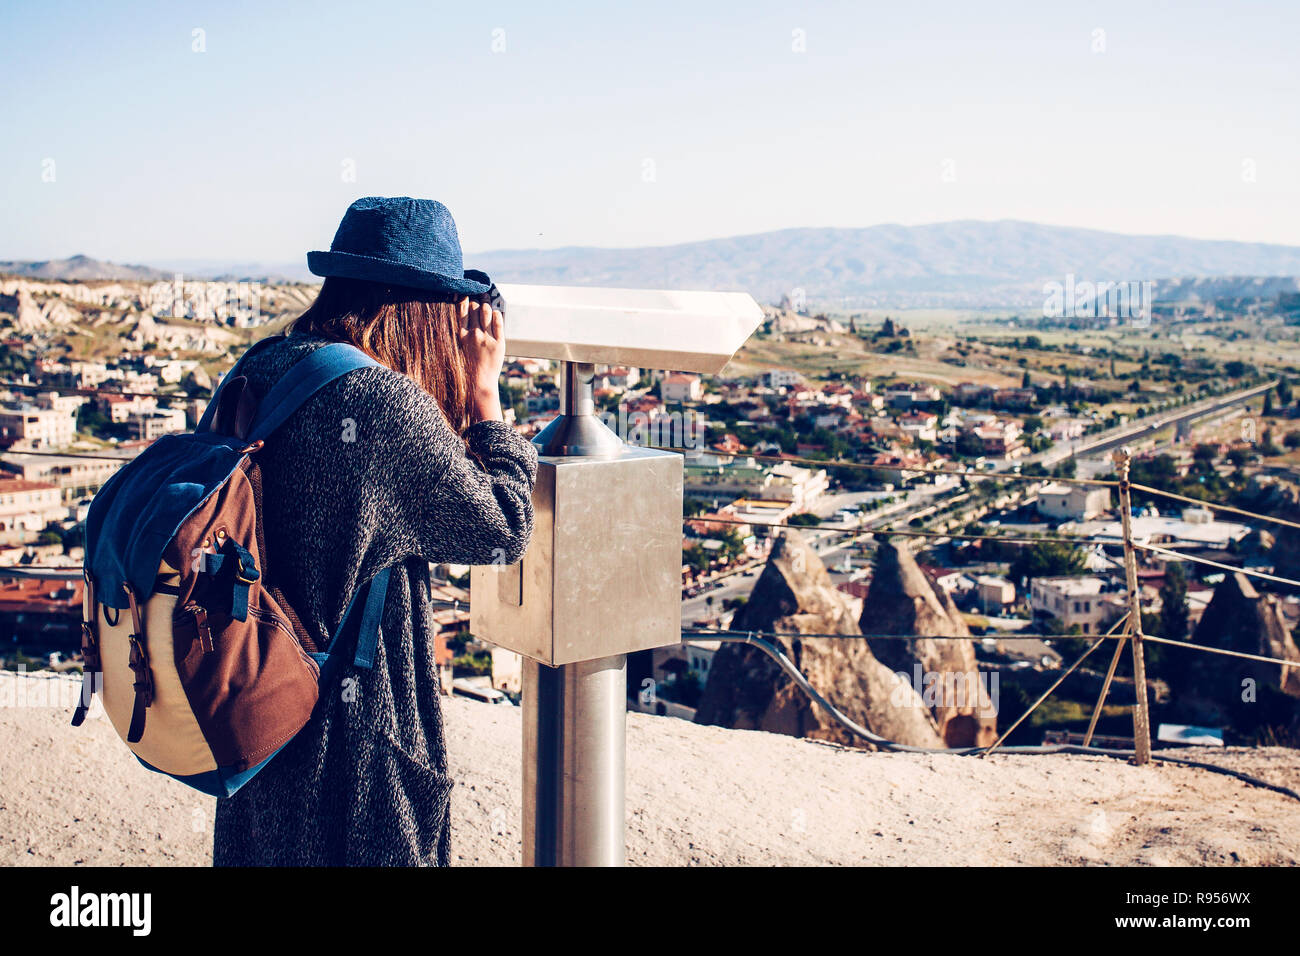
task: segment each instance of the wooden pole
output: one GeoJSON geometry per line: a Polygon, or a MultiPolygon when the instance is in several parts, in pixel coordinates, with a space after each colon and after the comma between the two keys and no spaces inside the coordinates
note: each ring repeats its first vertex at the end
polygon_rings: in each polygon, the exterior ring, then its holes
{"type": "Polygon", "coordinates": [[[1124,625],[1124,633],[1116,642],[1116,647],[1111,659],[1107,673],[1092,714],[1088,728],[1082,744],[1085,748],[1091,746],[1095,729],[1102,711],[1119,661],[1125,646],[1129,631],[1127,626],[1131,615],[1127,611],[1111,630],[1120,625],[1124,625]]]}
{"type": "Polygon", "coordinates": [[[1135,764],[1146,765],[1151,759],[1151,739],[1144,657],[1140,594],[1137,574],[1136,551],[1133,546],[1131,521],[1132,515],[1131,490],[1129,475],[1132,457],[1131,449],[1126,446],[1115,451],[1112,456],[1117,468],[1119,500],[1123,538],[1125,571],[1129,610],[1128,632],[1132,647],[1136,703],[1133,718],[1135,745],[1135,764]]]}

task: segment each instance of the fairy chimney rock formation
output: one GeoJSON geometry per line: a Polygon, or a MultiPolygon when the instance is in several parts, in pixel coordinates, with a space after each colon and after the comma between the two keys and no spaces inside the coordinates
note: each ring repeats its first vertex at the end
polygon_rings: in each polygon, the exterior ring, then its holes
{"type": "Polygon", "coordinates": [[[918,564],[903,539],[892,539],[878,546],[873,576],[859,622],[864,635],[914,635],[912,640],[873,638],[869,641],[876,658],[896,672],[922,675],[923,694],[947,746],[987,746],[996,740],[996,712],[986,679],[978,671],[973,640],[952,638],[971,638],[970,630],[950,597],[918,564]]]}
{"type": "MultiPolygon", "coordinates": [[[[852,638],[860,634],[849,598],[835,588],[819,557],[800,533],[788,529],[775,545],[747,603],[736,612],[731,628],[784,634],[844,634],[847,639],[785,636],[767,638],[795,664],[816,690],[853,721],[888,739],[913,746],[943,746],[932,716],[915,689],[876,659],[866,641],[852,638]]],[[[757,648],[725,642],[714,657],[696,715],[697,723],[761,730],[821,739],[853,746],[865,744],[811,700],[769,656],[757,648]]]]}
{"type": "Polygon", "coordinates": [[[1197,644],[1295,662],[1285,665],[1172,649],[1170,664],[1175,703],[1181,719],[1204,726],[1230,726],[1247,739],[1263,734],[1261,739],[1300,738],[1300,651],[1289,629],[1277,595],[1259,592],[1247,576],[1238,572],[1227,575],[1217,587],[1191,639],[1197,644]]]}

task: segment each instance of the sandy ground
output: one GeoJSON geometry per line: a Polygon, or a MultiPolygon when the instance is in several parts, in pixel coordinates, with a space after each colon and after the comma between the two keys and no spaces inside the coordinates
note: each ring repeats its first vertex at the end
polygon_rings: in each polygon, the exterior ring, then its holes
{"type": "MultiPolygon", "coordinates": [[[[1004,755],[987,759],[866,753],[765,733],[701,727],[678,720],[628,714],[628,862],[648,865],[733,864],[1027,865],[1036,864],[1255,865],[1300,863],[1300,803],[1225,776],[1166,763],[1141,769],[1110,758],[1004,755]]],[[[213,800],[141,768],[102,718],[72,729],[63,706],[29,706],[41,689],[77,686],[67,678],[2,676],[23,683],[28,706],[13,706],[9,692],[0,699],[0,865],[204,865],[210,862],[213,800]]],[[[455,775],[453,861],[459,865],[514,865],[519,859],[520,710],[451,698],[446,706],[450,752],[455,775]]],[[[1300,790],[1300,751],[1274,749],[1185,752],[1300,790]]]]}

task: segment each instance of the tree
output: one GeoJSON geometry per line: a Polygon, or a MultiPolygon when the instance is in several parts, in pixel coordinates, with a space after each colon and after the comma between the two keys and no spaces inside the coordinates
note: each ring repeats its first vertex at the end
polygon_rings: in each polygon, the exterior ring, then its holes
{"type": "Polygon", "coordinates": [[[1071,478],[1077,477],[1077,461],[1072,457],[1066,459],[1056,466],[1053,472],[1054,477],[1071,478]]]}
{"type": "Polygon", "coordinates": [[[1274,414],[1273,392],[1270,390],[1264,394],[1262,413],[1262,417],[1268,417],[1274,414]]]}
{"type": "Polygon", "coordinates": [[[745,544],[737,528],[729,527],[720,532],[718,536],[723,545],[722,551],[728,561],[737,559],[744,554],[745,544]]]}
{"type": "Polygon", "coordinates": [[[1032,381],[1030,373],[1027,369],[1022,376],[1022,388],[1028,389],[1028,388],[1032,387],[1032,381]]]}
{"type": "Polygon", "coordinates": [[[706,572],[710,565],[710,557],[706,549],[701,544],[684,549],[684,561],[696,574],[706,572]]]}
{"type": "Polygon", "coordinates": [[[984,445],[980,438],[972,431],[962,432],[955,444],[955,450],[958,455],[966,457],[978,457],[984,454],[984,445]]]}
{"type": "Polygon", "coordinates": [[[1013,580],[1039,577],[1078,576],[1086,573],[1086,557],[1077,547],[1060,542],[1048,541],[1023,548],[1011,564],[1009,574],[1013,580]]]}
{"type": "Polygon", "coordinates": [[[1166,564],[1166,573],[1160,592],[1162,606],[1159,635],[1168,640],[1186,641],[1189,632],[1186,576],[1181,564],[1166,564]]]}

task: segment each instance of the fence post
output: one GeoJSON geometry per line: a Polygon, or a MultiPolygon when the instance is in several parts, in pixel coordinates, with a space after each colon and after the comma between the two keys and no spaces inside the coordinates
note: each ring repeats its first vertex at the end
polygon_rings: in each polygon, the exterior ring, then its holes
{"type": "Polygon", "coordinates": [[[1117,467],[1119,501],[1123,539],[1126,582],[1129,610],[1128,632],[1132,643],[1135,701],[1134,716],[1135,761],[1139,766],[1149,763],[1151,755],[1151,738],[1145,670],[1140,594],[1137,573],[1136,551],[1133,545],[1131,520],[1132,516],[1131,489],[1129,476],[1132,457],[1131,449],[1126,446],[1113,452],[1112,459],[1117,467]]]}

